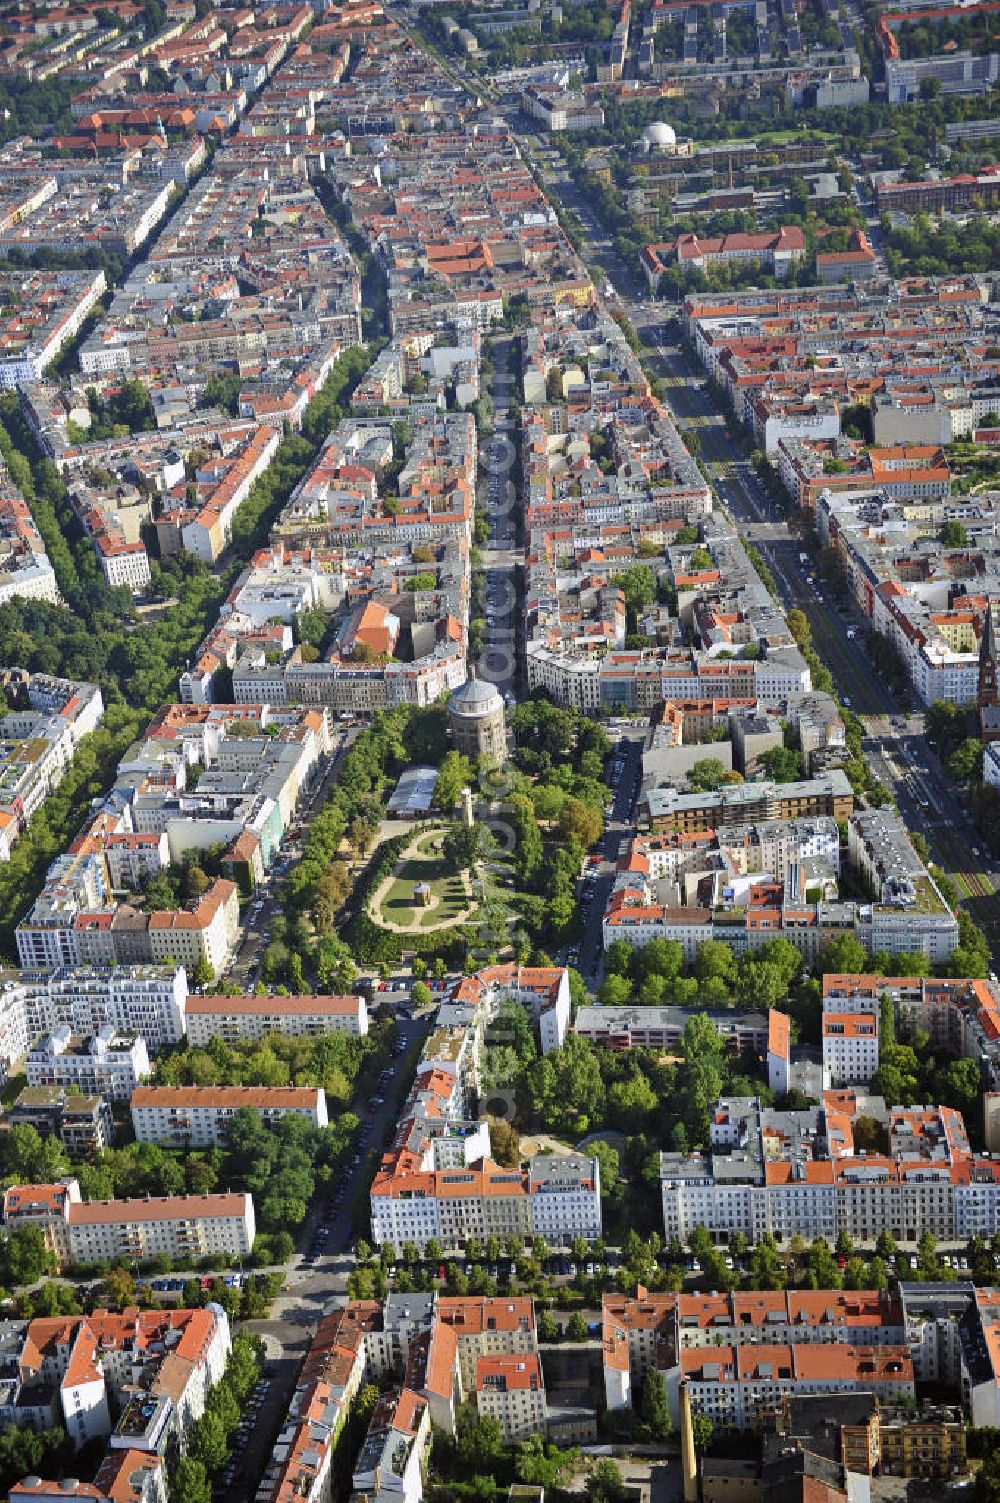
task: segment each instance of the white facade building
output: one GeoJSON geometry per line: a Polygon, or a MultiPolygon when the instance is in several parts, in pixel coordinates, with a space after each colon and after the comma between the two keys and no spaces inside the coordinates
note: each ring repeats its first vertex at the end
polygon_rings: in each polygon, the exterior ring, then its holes
{"type": "Polygon", "coordinates": [[[105,1024],[94,1034],[82,1038],[73,1034],[68,1024],[62,1022],[37,1042],[27,1057],[26,1070],[29,1086],[59,1086],[76,1088],[85,1094],[99,1095],[110,1101],[128,1101],[134,1089],[150,1074],[150,1062],[144,1039],[138,1033],[120,1034],[112,1024],[105,1024]]]}
{"type": "Polygon", "coordinates": [[[303,1116],[316,1128],[326,1127],[328,1120],[325,1093],[321,1087],[165,1087],[147,1086],[134,1089],[131,1099],[131,1113],[137,1141],[154,1143],[168,1147],[196,1148],[222,1146],[227,1141],[229,1125],[235,1113],[241,1110],[254,1111],[264,1122],[272,1123],[289,1114],[303,1116]]]}

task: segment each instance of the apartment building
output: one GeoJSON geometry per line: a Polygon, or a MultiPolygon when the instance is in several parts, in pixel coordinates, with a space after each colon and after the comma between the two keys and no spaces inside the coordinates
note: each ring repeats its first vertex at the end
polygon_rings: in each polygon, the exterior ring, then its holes
{"type": "Polygon", "coordinates": [[[718,1429],[753,1430],[789,1396],[818,1394],[842,1395],[860,1391],[871,1392],[884,1404],[914,1403],[916,1395],[912,1362],[908,1347],[825,1346],[808,1344],[786,1346],[766,1344],[754,1347],[691,1349],[682,1352],[675,1386],[668,1381],[668,1397],[673,1387],[684,1383],[693,1413],[706,1417],[718,1429]]]}
{"type": "Polygon", "coordinates": [[[538,1028],[543,1053],[558,1046],[565,1039],[570,1017],[569,981],[565,968],[532,968],[508,964],[487,967],[459,981],[438,1011],[436,1025],[427,1038],[410,1095],[401,1112],[399,1128],[376,1173],[370,1191],[373,1240],[424,1246],[432,1236],[451,1249],[470,1239],[542,1236],[557,1246],[579,1234],[592,1239],[601,1234],[599,1165],[590,1155],[534,1156],[525,1168],[506,1169],[492,1161],[488,1123],[469,1121],[471,1100],[478,1093],[481,1047],[485,1033],[500,1006],[512,1000],[525,1008],[538,1028]]]}
{"type": "Polygon", "coordinates": [[[62,1023],[35,1043],[26,1059],[26,1073],[29,1086],[52,1086],[69,1087],[104,1097],[107,1101],[127,1101],[136,1087],[150,1075],[150,1062],[144,1039],[138,1033],[122,1034],[112,1024],[106,1024],[90,1036],[74,1035],[68,1024],[62,1023]]]}
{"type": "Polygon", "coordinates": [[[226,1142],[230,1124],[235,1113],[245,1110],[254,1111],[265,1123],[274,1124],[287,1115],[302,1116],[315,1128],[326,1127],[328,1120],[325,1093],[321,1087],[210,1086],[198,1087],[139,1086],[131,1092],[131,1113],[136,1140],[168,1147],[200,1148],[221,1146],[226,1142]]]}
{"type": "Polygon", "coordinates": [[[502,1241],[542,1236],[553,1245],[565,1245],[576,1235],[599,1237],[601,1224],[599,1167],[596,1159],[581,1155],[570,1156],[564,1167],[552,1168],[548,1157],[534,1156],[526,1169],[505,1169],[486,1157],[453,1168],[423,1169],[419,1158],[406,1148],[386,1154],[371,1186],[372,1237],[377,1246],[388,1240],[398,1247],[409,1241],[422,1248],[432,1236],[448,1248],[458,1248],[470,1239],[484,1240],[494,1235],[502,1241]]]}
{"type": "MultiPolygon", "coordinates": [[[[104,271],[38,271],[26,269],[6,275],[3,280],[3,302],[10,310],[10,318],[0,340],[0,389],[12,389],[37,380],[63,347],[76,336],[92,309],[107,289],[104,271]]],[[[56,179],[44,174],[21,203],[38,207],[56,193],[56,179]]]]}
{"type": "Polygon", "coordinates": [[[0,717],[0,860],[9,860],[14,846],[33,815],[62,780],[81,738],[99,725],[104,706],[99,686],[8,669],[2,674],[2,685],[11,707],[0,717]]]}
{"type": "Polygon", "coordinates": [[[356,1493],[384,1498],[387,1503],[418,1503],[423,1494],[423,1483],[431,1442],[430,1410],[426,1399],[408,1387],[382,1394],[376,1405],[353,1470],[352,1483],[356,1493]]]}
{"type": "Polygon", "coordinates": [[[564,967],[528,967],[509,962],[483,968],[458,982],[451,995],[453,1002],[492,1013],[507,1002],[512,1001],[524,1006],[538,1026],[542,1052],[546,1053],[564,1043],[570,1020],[571,1008],[568,970],[564,967]]]}
{"type": "Polygon", "coordinates": [[[955,703],[976,701],[998,548],[993,507],[960,498],[940,508],[940,523],[957,519],[974,541],[963,549],[945,549],[936,538],[927,538],[927,519],[916,509],[893,502],[881,489],[865,489],[851,498],[821,494],[816,517],[820,533],[842,560],[846,578],[872,628],[892,643],[905,665],[912,686],[924,704],[940,699],[955,703]]]}
{"type": "MultiPolygon", "coordinates": [[[[593,1043],[616,1049],[633,1047],[675,1051],[680,1045],[688,1020],[695,1015],[695,1011],[679,1007],[620,1007],[585,1005],[578,1009],[572,1030],[593,1043]]],[[[739,1053],[749,1048],[759,1053],[768,1047],[769,1021],[776,1013],[737,1013],[729,1009],[709,1010],[697,1009],[698,1014],[708,1017],[725,1043],[739,1053]]]]}
{"type": "Polygon", "coordinates": [[[958,945],[958,922],[917,854],[898,816],[878,810],[850,817],[854,799],[844,772],[838,768],[811,779],[788,784],[744,783],[705,793],[688,793],[671,786],[649,788],[643,796],[653,834],[636,839],[608,895],[603,921],[604,946],[619,939],[639,949],[658,937],[682,944],[687,961],[694,961],[701,943],[718,938],[743,955],[779,935],[795,945],[814,964],[827,941],[851,931],[868,952],[902,953],[914,947],[934,962],[944,962],[958,945]],[[872,903],[837,898],[839,858],[824,860],[840,839],[834,833],[838,819],[848,822],[848,853],[855,871],[872,890],[872,903]]]}
{"type": "Polygon", "coordinates": [[[21,1060],[39,1037],[66,1028],[72,1037],[93,1037],[109,1027],[114,1035],[140,1035],[149,1052],[180,1041],[185,1033],[186,976],[183,968],[124,965],[117,967],[68,967],[0,973],[0,1058],[8,1067],[21,1060]]]}
{"type": "Polygon", "coordinates": [[[262,1040],[266,1035],[278,1033],[293,1037],[315,1037],[334,1032],[363,1039],[369,1031],[369,1019],[365,997],[359,996],[220,996],[190,995],[186,1004],[187,1037],[192,1047],[203,1047],[217,1037],[227,1042],[262,1040]]]}
{"type": "Polygon", "coordinates": [[[189,996],[185,969],[181,966],[121,965],[63,967],[51,970],[23,970],[2,983],[1,996],[22,1011],[27,1033],[33,1037],[67,1026],[73,1035],[93,1035],[110,1026],[119,1035],[139,1034],[152,1052],[182,1041],[186,1030],[185,1014],[189,996]]]}
{"type": "Polygon", "coordinates": [[[797,1235],[834,1241],[841,1230],[862,1243],[873,1243],[883,1229],[901,1242],[915,1242],[925,1229],[939,1240],[957,1240],[975,1233],[991,1237],[997,1224],[999,1175],[994,1161],[971,1153],[961,1114],[944,1107],[894,1108],[881,1118],[882,1149],[857,1152],[853,1140],[853,1122],[859,1106],[853,1090],[825,1090],[822,1106],[802,1112],[774,1112],[746,1099],[719,1101],[711,1118],[711,1150],[693,1155],[663,1154],[661,1165],[665,1234],[686,1240],[696,1225],[704,1226],[717,1241],[725,1242],[737,1229],[753,1243],[768,1231],[779,1243],[797,1235]]]}
{"type": "Polygon", "coordinates": [[[235,1257],[249,1256],[255,1236],[254,1208],[250,1194],[214,1194],[83,1202],[75,1179],[62,1184],[11,1186],[4,1194],[3,1211],[6,1224],[39,1224],[60,1267],[68,1267],[129,1259],[143,1263],[159,1253],[171,1258],[195,1258],[217,1253],[235,1257]]]}
{"type": "MultiPolygon", "coordinates": [[[[973,1058],[980,1062],[985,1084],[994,1092],[1000,1084],[1000,1004],[994,982],[951,978],[892,977],[858,974],[829,974],[823,977],[823,1010],[868,1012],[877,1015],[885,998],[891,1007],[897,1036],[906,1041],[918,1030],[928,1033],[934,1049],[951,1056],[973,1058]]],[[[987,1113],[987,1148],[995,1148],[987,1113]]]]}
{"type": "Polygon", "coordinates": [[[664,268],[664,262],[669,259],[685,268],[701,270],[716,264],[751,262],[760,265],[780,279],[786,278],[792,266],[806,254],[805,236],[799,227],[782,225],[777,231],[757,234],[732,233],[716,237],[702,237],[694,233],[683,234],[675,242],[645,246],[643,253],[644,266],[651,286],[655,292],[664,268]]]}
{"type": "Polygon", "coordinates": [[[909,1346],[910,1332],[900,1297],[877,1291],[804,1291],[694,1295],[640,1293],[635,1297],[607,1294],[603,1296],[603,1357],[607,1408],[633,1408],[649,1367],[662,1370],[673,1414],[679,1419],[679,1392],[685,1383],[692,1408],[725,1428],[751,1429],[788,1397],[819,1393],[877,1392],[881,1400],[913,1399],[916,1376],[909,1346]]]}
{"type": "Polygon", "coordinates": [[[91,908],[87,902],[90,873],[100,864],[85,850],[53,864],[47,887],[17,927],[18,958],[26,971],[95,965],[99,968],[117,963],[148,965],[193,971],[204,965],[215,977],[222,972],[238,936],[239,900],[237,885],[225,878],[215,879],[206,893],[183,908],[145,913],[125,904],[112,908],[91,908]],[[76,867],[71,883],[68,889],[61,880],[63,869],[76,867]]]}
{"type": "Polygon", "coordinates": [[[544,1393],[538,1360],[533,1307],[530,1298],[391,1294],[384,1302],[353,1301],[321,1318],[257,1494],[260,1503],[288,1503],[296,1497],[326,1497],[330,1490],[332,1453],[352,1399],[363,1383],[377,1382],[383,1389],[354,1467],[353,1484],[357,1490],[420,1503],[431,1425],[453,1435],[459,1403],[480,1401],[479,1370],[483,1363],[483,1412],[494,1413],[512,1435],[544,1432],[544,1393]],[[539,1387],[518,1386],[522,1373],[533,1373],[539,1387]],[[524,1416],[528,1412],[542,1417],[529,1432],[524,1416]],[[501,1382],[509,1366],[513,1369],[508,1393],[501,1382]]]}
{"type": "Polygon", "coordinates": [[[597,1160],[584,1155],[534,1156],[530,1161],[528,1191],[531,1202],[531,1219],[533,1235],[540,1236],[551,1244],[564,1243],[580,1236],[591,1242],[601,1236],[600,1186],[597,1160]]]}
{"type": "Polygon", "coordinates": [[[58,586],[40,534],[26,502],[3,465],[0,469],[0,604],[19,599],[36,599],[56,603],[59,598],[58,586]]]}
{"type": "Polygon", "coordinates": [[[767,781],[725,787],[713,792],[684,794],[671,787],[659,787],[648,790],[644,798],[652,831],[675,829],[684,833],[761,820],[788,820],[819,817],[847,820],[854,809],[853,793],[845,773],[837,769],[816,778],[780,784],[767,781]]]}
{"type": "Polygon", "coordinates": [[[114,1122],[108,1101],[104,1096],[83,1094],[78,1089],[68,1090],[60,1086],[29,1086],[19,1093],[10,1110],[8,1126],[31,1125],[43,1137],[58,1136],[74,1162],[93,1157],[99,1151],[114,1144],[114,1122]]]}
{"type": "Polygon", "coordinates": [[[122,1449],[156,1458],[184,1447],[189,1428],[203,1414],[209,1393],[223,1375],[231,1346],[229,1323],[224,1311],[213,1303],[202,1310],[139,1311],[132,1308],[120,1314],[98,1309],[90,1315],[35,1319],[27,1323],[14,1381],[5,1394],[4,1423],[17,1423],[17,1412],[38,1404],[40,1390],[46,1390],[59,1420],[75,1448],[107,1438],[112,1453],[122,1449]]]}
{"type": "Polygon", "coordinates": [[[168,1503],[167,1482],[162,1460],[158,1456],[131,1449],[109,1450],[99,1468],[92,1484],[69,1478],[47,1481],[32,1475],[14,1483],[9,1492],[9,1497],[21,1503],[63,1503],[67,1499],[85,1499],[89,1503],[168,1503]]]}
{"type": "Polygon", "coordinates": [[[331,1470],[335,1447],[355,1394],[367,1376],[380,1376],[389,1371],[388,1366],[376,1365],[370,1357],[368,1338],[373,1334],[377,1341],[382,1329],[382,1312],[376,1302],[354,1301],[321,1317],[256,1494],[261,1503],[287,1503],[294,1498],[329,1498],[332,1486],[331,1470]]]}
{"type": "Polygon", "coordinates": [[[821,1024],[822,1034],[823,1082],[825,1090],[854,1086],[867,1086],[878,1068],[879,1058],[879,1015],[877,1010],[844,1010],[824,1008],[821,1024]]]}
{"type": "MultiPolygon", "coordinates": [[[[870,274],[871,261],[860,245],[851,263],[819,253],[816,266],[822,285],[807,298],[792,288],[738,293],[691,293],[685,301],[683,321],[706,369],[723,385],[740,419],[770,455],[793,499],[812,512],[824,491],[844,499],[877,488],[906,511],[950,505],[950,473],[942,446],[972,430],[989,408],[976,409],[974,392],[985,381],[979,330],[982,303],[973,279],[965,276],[890,280],[870,274]],[[866,451],[841,432],[841,415],[857,401],[871,407],[876,442],[866,451]]],[[[950,191],[940,183],[915,184],[930,197],[950,191]]]]}
{"type": "Polygon", "coordinates": [[[540,1361],[537,1354],[521,1356],[481,1356],[476,1364],[475,1393],[477,1410],[480,1416],[497,1420],[505,1444],[512,1445],[544,1432],[546,1427],[546,1396],[540,1361]]]}

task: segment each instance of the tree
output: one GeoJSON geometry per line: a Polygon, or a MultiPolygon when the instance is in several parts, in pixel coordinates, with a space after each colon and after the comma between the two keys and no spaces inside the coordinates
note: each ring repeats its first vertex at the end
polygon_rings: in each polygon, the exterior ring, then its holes
{"type": "Polygon", "coordinates": [[[458,1456],[465,1466],[476,1472],[492,1470],[503,1454],[503,1438],[500,1423],[491,1417],[478,1417],[473,1423],[460,1425],[456,1448],[458,1456]]]}
{"type": "Polygon", "coordinates": [[[413,985],[411,991],[411,999],[414,1005],[419,1008],[423,1008],[431,1005],[433,999],[430,987],[423,981],[416,981],[413,985]]]}
{"type": "Polygon", "coordinates": [[[820,952],[817,967],[817,974],[851,974],[864,973],[868,958],[863,946],[852,934],[845,933],[829,940],[820,952]]]}
{"type": "Polygon", "coordinates": [[[492,855],[496,847],[495,837],[484,825],[452,825],[442,840],[442,853],[446,862],[457,870],[471,870],[492,855]]]}
{"type": "Polygon", "coordinates": [[[802,778],[802,754],[797,750],[781,746],[768,749],[757,758],[758,766],[762,768],[766,777],[778,783],[792,782],[802,778]]]}
{"type": "Polygon", "coordinates": [[[11,1127],[7,1135],[4,1156],[6,1171],[11,1178],[24,1183],[51,1183],[69,1173],[69,1161],[58,1138],[44,1137],[31,1124],[18,1124],[11,1127]]]}
{"type": "Polygon", "coordinates": [[[505,1167],[516,1168],[520,1163],[520,1137],[513,1124],[505,1119],[488,1117],[492,1155],[497,1163],[505,1167]]]}
{"type": "Polygon", "coordinates": [[[172,1503],[211,1503],[212,1487],[204,1464],[191,1455],[187,1455],[176,1461],[171,1471],[169,1492],[172,1503]]]}
{"type": "Polygon", "coordinates": [[[707,940],[698,947],[694,968],[696,977],[700,981],[717,978],[729,985],[736,981],[736,965],[732,948],[721,940],[707,940]]]}
{"type": "Polygon", "coordinates": [[[587,1495],[590,1503],[625,1503],[627,1491],[620,1468],[611,1458],[601,1458],[595,1464],[587,1483],[587,1495]]]}
{"type": "Polygon", "coordinates": [[[980,1097],[982,1088],[979,1062],[970,1056],[949,1061],[934,1074],[934,1100],[968,1114],[974,1109],[980,1097]]]}
{"type": "Polygon", "coordinates": [[[895,1044],[881,1050],[879,1066],[872,1078],[871,1087],[873,1093],[884,1097],[887,1105],[913,1105],[920,1095],[920,1065],[914,1050],[911,1046],[895,1044]]]}
{"type": "Polygon", "coordinates": [[[965,526],[957,521],[947,521],[940,527],[938,534],[938,539],[946,548],[965,548],[968,544],[968,535],[965,526]]]}
{"type": "Polygon", "coordinates": [[[580,1452],[578,1447],[563,1451],[553,1443],[544,1441],[542,1436],[535,1434],[520,1444],[517,1454],[516,1467],[518,1479],[523,1483],[543,1488],[547,1493],[558,1487],[579,1462],[580,1452]]]}
{"type": "Polygon", "coordinates": [[[628,569],[612,576],[612,584],[621,590],[625,601],[626,611],[635,619],[656,600],[656,576],[647,564],[632,564],[628,569]]]}
{"type": "Polygon", "coordinates": [[[197,962],[192,971],[192,980],[196,986],[206,986],[211,985],[215,978],[215,973],[203,955],[197,962]]]}
{"type": "Polygon", "coordinates": [[[7,1287],[15,1288],[31,1285],[55,1270],[55,1260],[47,1248],[43,1231],[39,1226],[25,1225],[13,1227],[0,1250],[0,1277],[7,1287]]]}
{"type": "Polygon", "coordinates": [[[924,715],[924,727],[926,736],[939,755],[947,756],[966,735],[969,723],[969,714],[966,706],[944,701],[936,701],[929,706],[924,715]]]}
{"type": "Polygon", "coordinates": [[[555,1319],[549,1310],[544,1308],[539,1311],[536,1324],[538,1341],[545,1343],[555,1343],[558,1338],[558,1329],[555,1319]]]}
{"type": "Polygon", "coordinates": [[[625,949],[629,954],[638,974],[643,980],[655,975],[671,982],[683,973],[684,966],[684,953],[682,945],[677,941],[655,938],[637,951],[623,941],[625,949]]]}
{"type": "Polygon", "coordinates": [[[825,1239],[819,1237],[811,1246],[806,1255],[806,1281],[809,1288],[816,1289],[835,1289],[840,1287],[841,1281],[839,1267],[825,1239]]]}
{"type": "Polygon", "coordinates": [[[650,1437],[657,1440],[665,1439],[671,1429],[671,1419],[665,1381],[659,1369],[651,1365],[647,1370],[641,1389],[639,1405],[639,1416],[650,1437]]]}
{"type": "Polygon", "coordinates": [[[706,1416],[695,1413],[692,1417],[692,1430],[695,1448],[700,1453],[705,1451],[711,1443],[715,1431],[711,1421],[706,1416]]]}
{"type": "Polygon", "coordinates": [[[687,782],[690,789],[697,792],[718,791],[726,776],[728,770],[719,758],[710,757],[697,760],[690,768],[687,775],[687,782]]]}
{"type": "Polygon", "coordinates": [[[433,799],[435,806],[450,813],[457,805],[463,789],[472,785],[473,777],[472,765],[469,759],[455,750],[451,750],[445,756],[440,765],[434,790],[433,799]]]}
{"type": "Polygon", "coordinates": [[[929,1230],[924,1230],[919,1238],[917,1254],[919,1271],[923,1280],[928,1281],[934,1281],[940,1278],[941,1266],[937,1257],[935,1240],[929,1230]]]}
{"type": "Polygon", "coordinates": [[[131,1272],[119,1264],[111,1269],[104,1282],[102,1296],[110,1308],[122,1310],[137,1303],[136,1281],[131,1272]]]}
{"type": "Polygon", "coordinates": [[[598,991],[598,1000],[602,1005],[612,1007],[620,1007],[628,1005],[632,1000],[634,987],[629,977],[619,974],[609,973],[605,978],[598,991]]]}
{"type": "Polygon", "coordinates": [[[568,1129],[573,1136],[581,1136],[602,1120],[607,1100],[599,1060],[593,1046],[579,1034],[570,1033],[562,1045],[536,1061],[528,1070],[529,1083],[537,1109],[548,1127],[568,1129]]]}
{"type": "Polygon", "coordinates": [[[220,1418],[207,1407],[192,1429],[189,1447],[189,1453],[193,1459],[200,1461],[209,1473],[213,1473],[221,1469],[228,1454],[228,1446],[226,1430],[220,1418]]]}
{"type": "Polygon", "coordinates": [[[37,1432],[23,1424],[5,1426],[0,1432],[0,1483],[5,1489],[28,1474],[51,1475],[62,1468],[65,1463],[64,1453],[68,1450],[66,1434],[60,1426],[37,1432]]]}
{"type": "Polygon", "coordinates": [[[703,1013],[697,1013],[688,1018],[682,1038],[682,1050],[685,1061],[685,1069],[679,1083],[678,1106],[692,1141],[706,1141],[708,1131],[708,1111],[722,1092],[724,1079],[722,1042],[713,1023],[703,1013]]]}
{"type": "Polygon", "coordinates": [[[566,1330],[569,1340],[575,1342],[582,1342],[587,1340],[589,1334],[586,1320],[579,1311],[574,1311],[567,1324],[566,1330]]]}
{"type": "Polygon", "coordinates": [[[618,1190],[620,1177],[620,1155],[618,1150],[602,1139],[597,1139],[588,1145],[589,1152],[598,1161],[601,1190],[603,1198],[612,1198],[618,1190]]]}
{"type": "Polygon", "coordinates": [[[642,1129],[647,1118],[658,1110],[660,1103],[657,1092],[644,1074],[637,1072],[626,1080],[613,1083],[608,1092],[608,1101],[613,1121],[620,1122],[625,1130],[638,1131],[642,1129]]]}
{"type": "Polygon", "coordinates": [[[811,645],[811,629],[807,616],[800,608],[794,607],[787,613],[787,623],[794,640],[802,651],[811,645]]]}
{"type": "Polygon", "coordinates": [[[962,741],[949,757],[947,764],[950,775],[958,782],[967,783],[982,777],[983,744],[978,740],[970,737],[962,741]]]}
{"type": "MultiPolygon", "coordinates": [[[[613,940],[606,950],[604,958],[605,962],[605,975],[612,974],[625,977],[629,976],[635,962],[636,952],[628,942],[623,940],[613,940]]],[[[645,949],[651,949],[652,945],[661,942],[654,940],[645,949]]],[[[646,954],[644,949],[641,954],[646,954]]]]}
{"type": "Polygon", "coordinates": [[[559,815],[558,834],[563,841],[578,840],[586,848],[594,845],[603,832],[603,822],[601,812],[575,797],[568,797],[565,802],[559,815]]]}
{"type": "Polygon", "coordinates": [[[876,1118],[862,1113],[855,1119],[853,1134],[855,1151],[882,1154],[888,1153],[889,1149],[888,1133],[883,1123],[876,1118]]]}

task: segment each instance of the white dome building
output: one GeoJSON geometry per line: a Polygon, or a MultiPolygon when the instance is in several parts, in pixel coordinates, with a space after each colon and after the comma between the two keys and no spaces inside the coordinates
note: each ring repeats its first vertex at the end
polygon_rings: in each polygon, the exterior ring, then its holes
{"type": "Polygon", "coordinates": [[[662,121],[658,121],[651,124],[644,129],[641,139],[643,151],[648,154],[658,152],[668,153],[675,149],[677,142],[676,134],[672,126],[662,121]]]}

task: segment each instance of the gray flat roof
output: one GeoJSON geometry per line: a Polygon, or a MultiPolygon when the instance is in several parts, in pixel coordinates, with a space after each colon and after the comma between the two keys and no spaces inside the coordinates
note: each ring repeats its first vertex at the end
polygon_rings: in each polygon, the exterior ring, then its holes
{"type": "Polygon", "coordinates": [[[437,778],[437,768],[432,766],[414,766],[403,772],[389,801],[388,807],[389,813],[420,813],[429,811],[437,778]]]}

